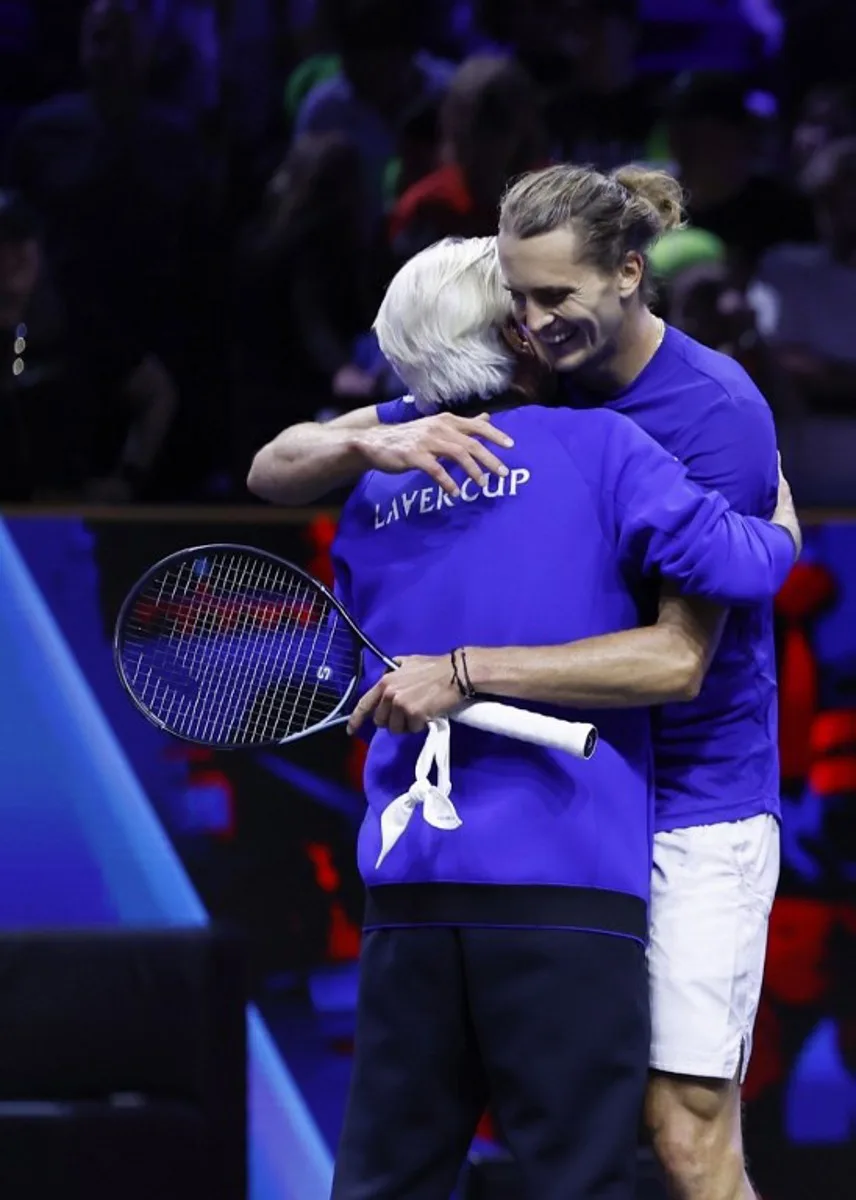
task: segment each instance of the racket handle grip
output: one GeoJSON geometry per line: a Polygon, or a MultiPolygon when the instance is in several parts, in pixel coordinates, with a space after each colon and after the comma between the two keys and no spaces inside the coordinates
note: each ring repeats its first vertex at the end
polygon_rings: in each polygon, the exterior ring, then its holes
{"type": "Polygon", "coordinates": [[[451,714],[454,720],[477,729],[565,752],[582,759],[591,759],[597,745],[598,735],[596,727],[587,723],[567,721],[492,701],[474,701],[451,714]]]}

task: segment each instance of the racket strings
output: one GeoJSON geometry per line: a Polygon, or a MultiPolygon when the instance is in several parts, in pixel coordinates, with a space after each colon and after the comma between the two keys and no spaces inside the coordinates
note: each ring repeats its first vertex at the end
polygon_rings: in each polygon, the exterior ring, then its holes
{"type": "Polygon", "coordinates": [[[168,562],[138,591],[126,615],[119,653],[125,680],[140,704],[160,723],[181,736],[214,745],[260,745],[282,741],[306,731],[335,714],[352,690],[360,659],[359,641],[332,601],[319,587],[288,565],[266,556],[222,549],[168,562]]]}

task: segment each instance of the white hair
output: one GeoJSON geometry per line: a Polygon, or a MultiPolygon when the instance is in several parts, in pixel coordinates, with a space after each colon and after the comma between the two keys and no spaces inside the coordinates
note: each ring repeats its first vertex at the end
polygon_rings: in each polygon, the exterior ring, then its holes
{"type": "Polygon", "coordinates": [[[465,402],[476,396],[486,400],[508,389],[515,368],[515,359],[498,332],[512,313],[510,297],[502,284],[495,237],[463,239],[447,238],[418,253],[399,270],[389,286],[373,325],[381,351],[413,396],[420,411],[427,412],[465,402]]]}

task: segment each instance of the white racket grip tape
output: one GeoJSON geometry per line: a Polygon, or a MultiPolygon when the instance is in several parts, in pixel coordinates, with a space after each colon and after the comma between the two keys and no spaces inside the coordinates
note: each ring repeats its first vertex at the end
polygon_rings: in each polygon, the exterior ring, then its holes
{"type": "Polygon", "coordinates": [[[454,720],[480,730],[509,737],[526,742],[566,752],[578,758],[591,759],[597,745],[598,735],[596,727],[587,723],[567,721],[492,701],[475,701],[450,714],[454,720]]]}

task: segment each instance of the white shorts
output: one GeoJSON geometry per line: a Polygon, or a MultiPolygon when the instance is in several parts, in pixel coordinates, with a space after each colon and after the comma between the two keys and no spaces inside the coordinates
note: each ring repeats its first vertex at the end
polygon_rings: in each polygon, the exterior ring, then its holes
{"type": "Polygon", "coordinates": [[[752,1034],[762,986],[769,916],[779,876],[780,850],[779,826],[774,816],[763,814],[747,820],[681,829],[655,835],[650,924],[649,965],[652,1013],[651,1067],[664,1072],[716,1079],[744,1079],[750,1058],[752,1034]]]}

